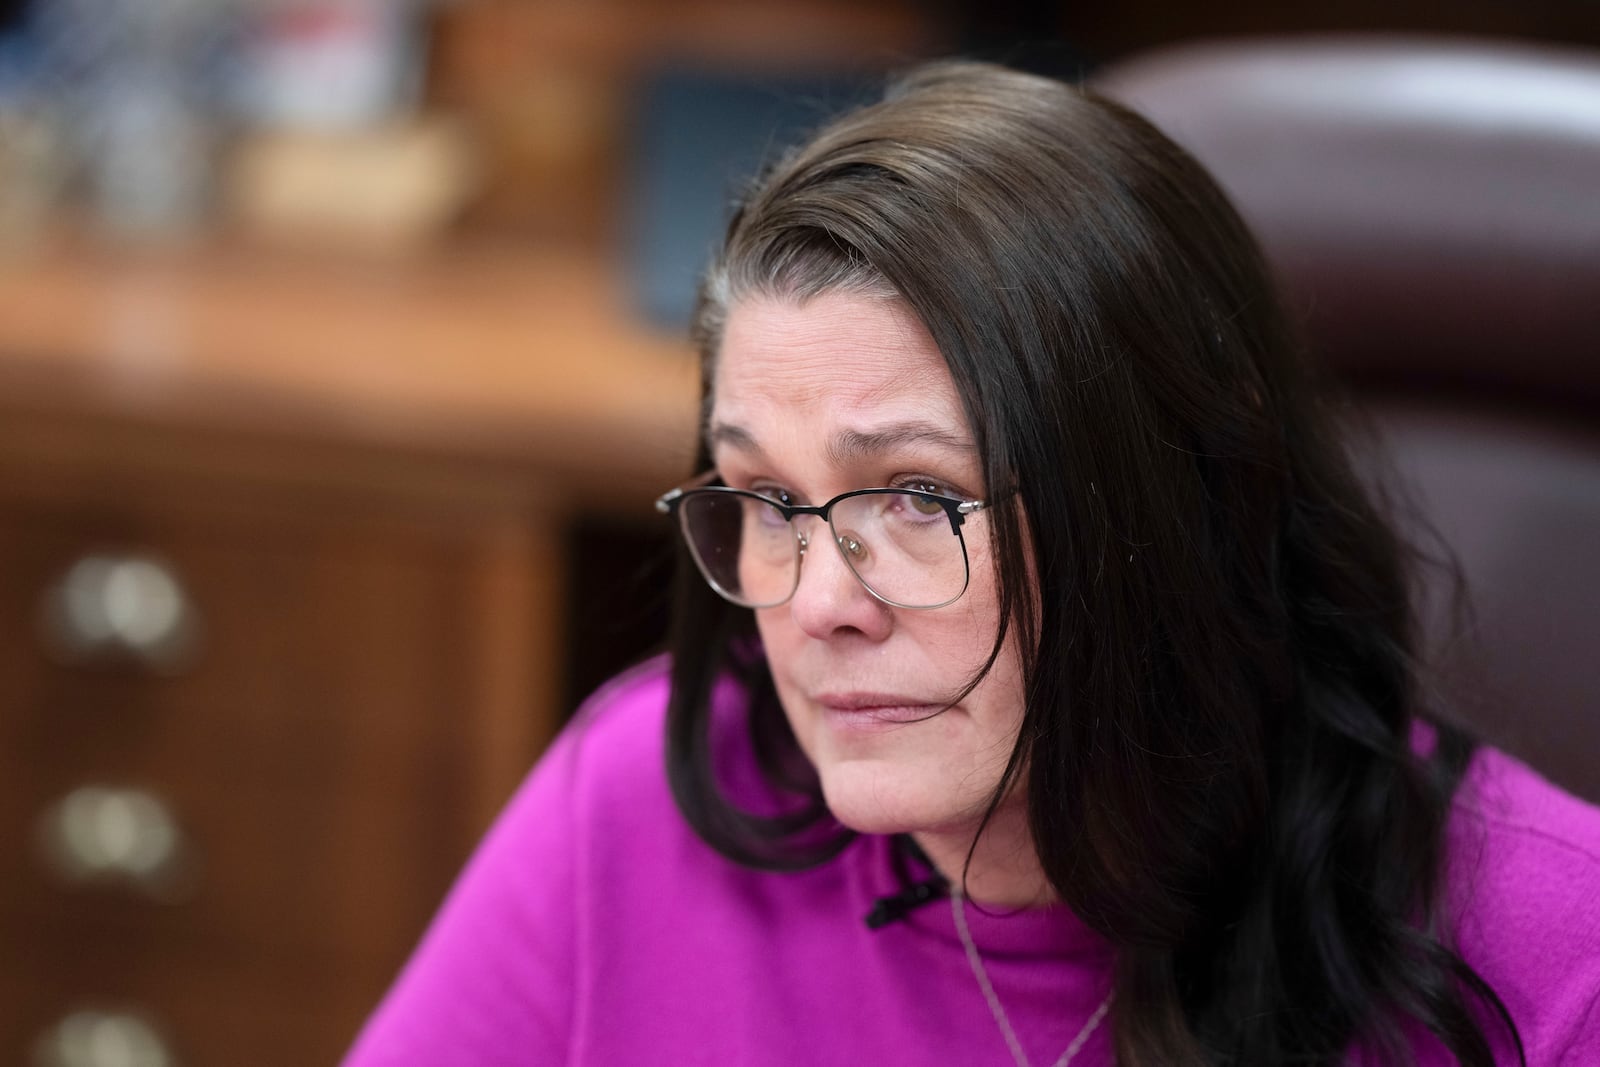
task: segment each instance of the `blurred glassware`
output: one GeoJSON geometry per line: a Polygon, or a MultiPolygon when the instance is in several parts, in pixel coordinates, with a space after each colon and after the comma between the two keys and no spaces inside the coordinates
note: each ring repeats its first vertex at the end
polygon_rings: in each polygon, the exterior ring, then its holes
{"type": "Polygon", "coordinates": [[[58,201],[65,174],[65,160],[58,129],[40,104],[40,95],[36,92],[38,49],[32,27],[34,10],[29,2],[0,4],[0,260],[32,247],[58,201]]]}
{"type": "Polygon", "coordinates": [[[309,130],[345,130],[369,127],[400,117],[416,106],[422,81],[421,0],[282,0],[251,5],[245,17],[241,60],[233,99],[240,117],[254,124],[309,130]]]}
{"type": "Polygon", "coordinates": [[[212,159],[217,139],[216,102],[237,5],[206,0],[40,0],[34,21],[37,56],[35,93],[48,105],[72,149],[97,220],[115,234],[143,237],[163,237],[191,231],[207,213],[212,159]]]}
{"type": "Polygon", "coordinates": [[[244,123],[221,182],[230,221],[252,236],[274,242],[388,252],[432,238],[454,221],[476,188],[477,163],[474,142],[461,123],[443,115],[418,114],[426,46],[423,15],[428,0],[280,0],[250,5],[241,25],[239,60],[230,96],[234,114],[244,123]]]}
{"type": "Polygon", "coordinates": [[[67,158],[57,129],[38,110],[0,100],[0,259],[27,251],[47,229],[48,223],[60,201],[67,173],[67,158]]]}

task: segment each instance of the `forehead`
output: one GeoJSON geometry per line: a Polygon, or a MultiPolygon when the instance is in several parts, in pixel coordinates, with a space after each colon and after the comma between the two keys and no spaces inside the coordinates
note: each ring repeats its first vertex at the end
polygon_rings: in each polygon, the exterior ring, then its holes
{"type": "Polygon", "coordinates": [[[832,421],[891,420],[912,416],[964,433],[965,421],[953,379],[944,360],[924,325],[904,302],[888,297],[843,293],[825,293],[803,301],[780,297],[754,296],[734,303],[727,317],[713,385],[713,418],[758,427],[765,417],[786,413],[832,421]]]}

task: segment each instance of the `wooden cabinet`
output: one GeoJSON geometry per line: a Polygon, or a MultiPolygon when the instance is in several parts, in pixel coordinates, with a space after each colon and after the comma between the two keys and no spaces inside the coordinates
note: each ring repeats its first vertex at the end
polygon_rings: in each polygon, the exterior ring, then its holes
{"type": "MultiPolygon", "coordinates": [[[[281,426],[188,404],[206,361],[182,362],[154,395],[109,404],[90,395],[98,379],[55,373],[67,359],[0,357],[0,502],[0,1061],[37,1064],[158,1063],[230,1067],[334,1063],[397,970],[482,830],[562,719],[567,523],[583,509],[615,507],[593,486],[667,482],[680,457],[655,454],[625,395],[589,397],[588,423],[571,432],[606,439],[622,458],[547,453],[539,432],[484,433],[484,423],[515,426],[517,383],[540,378],[521,367],[488,415],[458,403],[453,416],[476,427],[453,438],[429,405],[382,404],[314,382],[279,392],[281,426]],[[316,431],[292,416],[322,406],[367,426],[367,433],[316,431]]],[[[483,334],[485,323],[431,307],[396,308],[388,329],[483,334]]],[[[661,423],[692,432],[692,370],[678,392],[659,395],[661,423]]],[[[487,375],[509,352],[491,347],[440,366],[439,375],[487,375]]],[[[624,328],[598,319],[588,343],[597,388],[606,385],[608,340],[624,328]]],[[[515,332],[510,341],[531,363],[562,357],[515,332]]],[[[524,397],[528,419],[583,392],[524,397]]],[[[48,353],[51,346],[12,335],[6,353],[48,353]]],[[[178,334],[166,351],[194,352],[192,335],[178,334]]]]}

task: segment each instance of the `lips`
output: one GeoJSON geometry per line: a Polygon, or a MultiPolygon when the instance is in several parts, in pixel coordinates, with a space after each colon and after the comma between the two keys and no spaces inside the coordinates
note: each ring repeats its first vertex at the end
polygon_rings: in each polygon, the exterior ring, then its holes
{"type": "Polygon", "coordinates": [[[903,724],[925,720],[943,710],[945,704],[903,694],[867,692],[825,693],[814,698],[830,720],[842,726],[868,727],[875,725],[903,724]]]}

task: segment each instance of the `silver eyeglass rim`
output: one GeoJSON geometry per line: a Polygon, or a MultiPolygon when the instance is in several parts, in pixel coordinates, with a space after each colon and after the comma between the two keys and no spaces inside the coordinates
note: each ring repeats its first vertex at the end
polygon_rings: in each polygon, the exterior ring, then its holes
{"type": "MultiPolygon", "coordinates": [[[[827,523],[836,547],[853,577],[873,598],[888,606],[906,610],[934,610],[948,606],[964,595],[970,584],[971,566],[961,529],[967,517],[989,507],[988,501],[953,497],[927,491],[902,487],[870,487],[841,493],[820,505],[787,505],[758,493],[715,484],[720,475],[713,469],[659,496],[654,505],[659,514],[670,515],[677,512],[684,500],[695,494],[711,493],[756,499],[778,510],[792,526],[795,516],[815,515],[827,523]],[[863,495],[908,494],[939,504],[945,511],[962,552],[964,574],[961,588],[949,598],[933,604],[908,604],[889,599],[871,586],[850,561],[841,537],[831,525],[830,511],[841,501],[863,495]]],[[[754,609],[776,607],[788,602],[798,589],[800,568],[797,562],[794,581],[785,597],[771,602],[756,603],[735,596],[714,578],[679,520],[679,530],[702,578],[723,598],[738,606],[754,609]]],[[[796,559],[802,561],[810,540],[801,530],[793,529],[798,543],[796,559]]]]}

